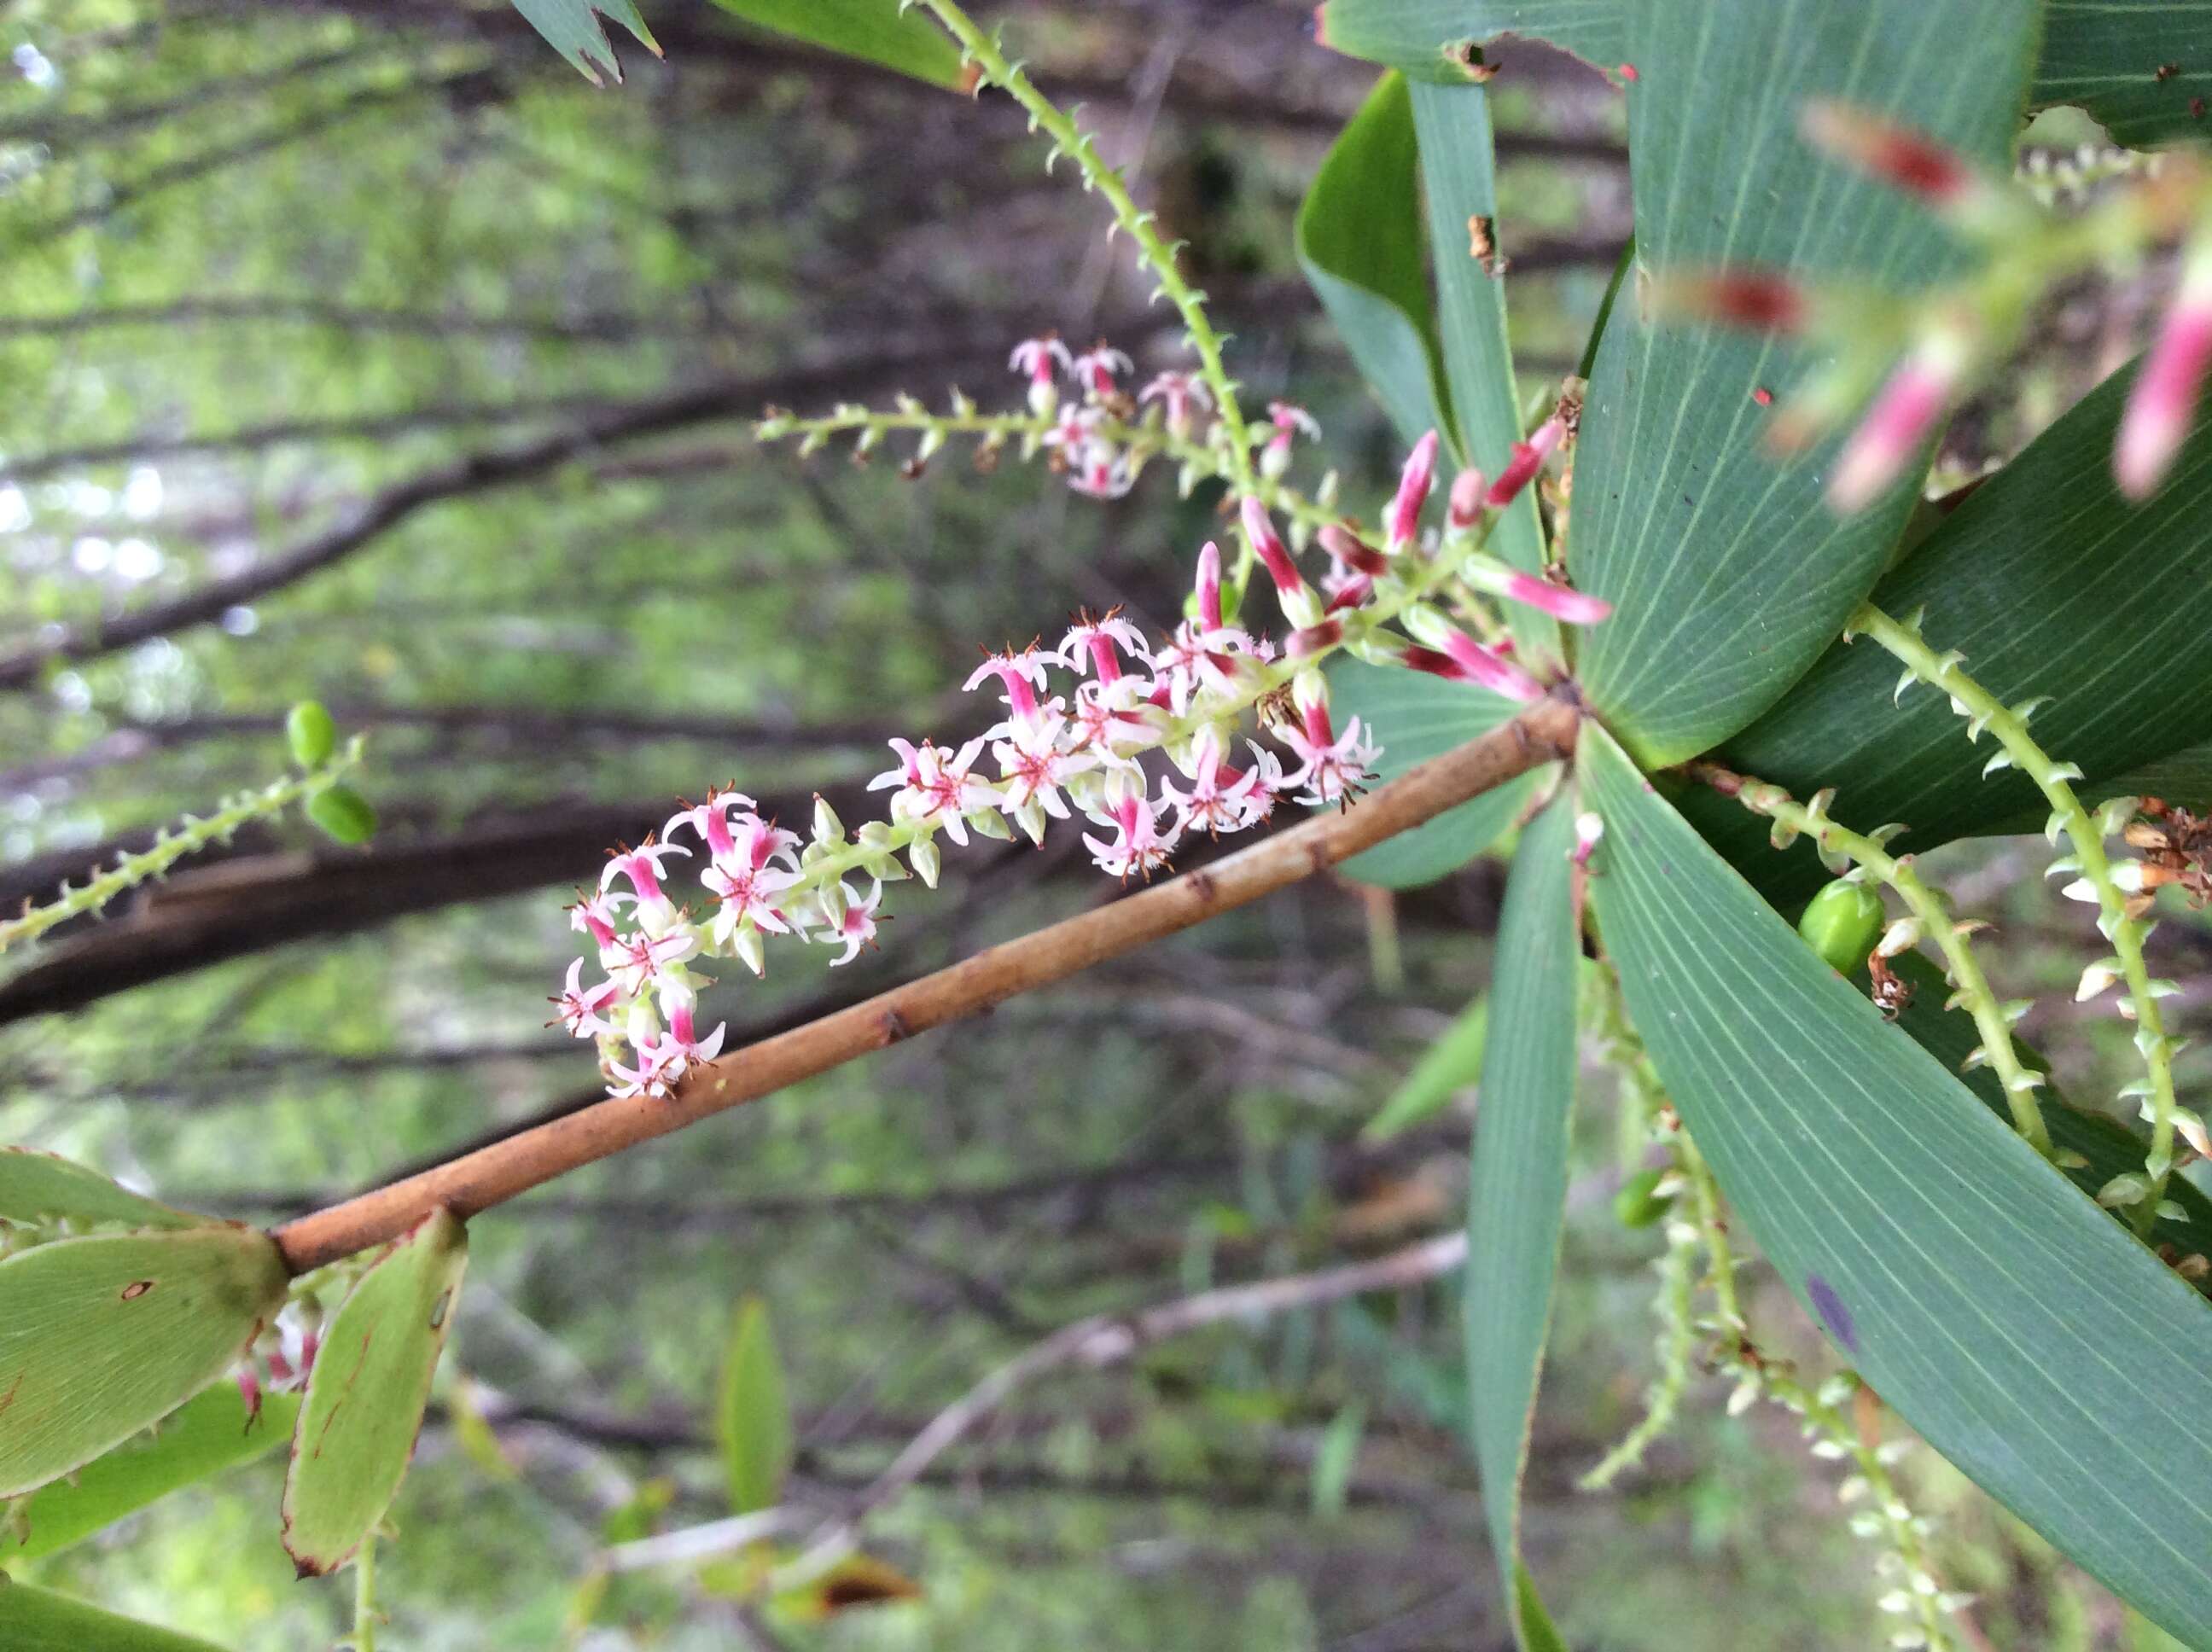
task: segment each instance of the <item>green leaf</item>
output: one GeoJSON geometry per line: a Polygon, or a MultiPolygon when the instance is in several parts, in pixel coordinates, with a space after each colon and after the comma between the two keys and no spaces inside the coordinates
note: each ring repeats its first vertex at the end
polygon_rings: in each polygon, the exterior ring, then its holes
{"type": "MultiPolygon", "coordinates": [[[[2204,744],[2212,730],[2212,581],[2200,576],[2212,550],[2212,413],[2202,411],[2165,489],[2138,507],[2120,497],[2111,473],[2111,447],[2133,374],[2111,378],[1964,501],[1917,552],[1876,586],[1874,600],[1899,616],[1925,609],[1924,633],[1935,647],[1963,651],[1970,673],[2008,702],[2049,694],[2030,727],[2046,750],[2083,768],[2087,790],[2204,744]]],[[[1724,762],[1807,796],[1821,786],[1838,788],[1837,817],[1857,825],[1907,822],[1902,847],[1921,853],[1962,835],[2040,826],[2047,810],[2033,784],[2014,772],[1981,779],[1992,742],[1969,744],[1964,722],[1934,689],[1910,689],[1896,704],[1897,662],[1872,643],[1835,644],[1778,704],[1725,745],[1724,762]]],[[[1761,888],[1784,900],[1806,892],[1822,874],[1808,841],[1785,857],[1767,853],[1765,824],[1717,796],[1690,804],[1692,817],[1761,888]]]]}
{"type": "Polygon", "coordinates": [[[1514,859],[1498,930],[1494,1028],[1485,1055],[1473,1153],[1465,1308],[1472,1432],[1493,1547],[1522,1646],[1540,1644],[1525,1621],[1518,1588],[1520,1495],[1563,1231],[1570,1117],[1575,1087],[1579,944],[1571,889],[1574,808],[1564,799],[1547,808],[1526,829],[1514,859]]]}
{"type": "MultiPolygon", "coordinates": [[[[1385,780],[1500,726],[1518,708],[1501,695],[1403,668],[1377,666],[1340,657],[1328,669],[1333,719],[1340,731],[1356,715],[1383,748],[1376,768],[1385,780]]],[[[1391,888],[1412,887],[1433,881],[1467,864],[1490,847],[1518,815],[1544,769],[1491,791],[1345,862],[1342,870],[1357,879],[1391,888]]]]}
{"type": "Polygon", "coordinates": [[[1476,1084],[1486,1042],[1488,999],[1479,995],[1429,1047],[1407,1077],[1360,1133],[1364,1141],[1384,1141],[1440,1113],[1460,1091],[1476,1084]]]}
{"type": "Polygon", "coordinates": [[[222,1652],[211,1643],[109,1613],[92,1605],[12,1580],[0,1573],[0,1644],[9,1652],[222,1652]]]}
{"type": "Polygon", "coordinates": [[[2191,1645],[2212,1639],[2212,1442],[2199,1424],[2212,1403],[2212,1308],[2054,1170],[1938,1063],[1820,961],[1655,791],[1601,730],[1586,725],[1578,753],[1587,801],[1607,823],[1590,885],[1632,1017],[1676,1105],[1747,1228],[1790,1289],[1890,1406],[1964,1472],[2121,1597],[2191,1645]]]}
{"type": "Polygon", "coordinates": [[[1364,1438],[1366,1407],[1357,1400],[1342,1407],[1326,1426],[1316,1449],[1310,1473],[1310,1497],[1312,1514],[1318,1520],[1335,1519],[1344,1512],[1364,1438]]]}
{"type": "MultiPolygon", "coordinates": [[[[1962,1063],[1982,1040],[1970,1013],[1944,1007],[1950,989],[1938,965],[1924,955],[1912,951],[1891,960],[1893,969],[1913,988],[1912,998],[1895,1023],[1962,1082],[1999,1118],[2010,1119],[2001,1081],[1986,1066],[1966,1072],[1962,1063]]],[[[2148,1155],[2149,1142],[2116,1118],[2074,1105],[2047,1087],[2037,1092],[2053,1145],[2061,1154],[2078,1154],[2087,1163],[2064,1167],[2066,1177],[2090,1198],[2116,1175],[2141,1169],[2148,1155]]],[[[2153,1243],[2171,1242],[2179,1254],[2201,1254],[2212,1258],[2212,1201],[2184,1176],[2171,1181],[2166,1198],[2181,1207],[2179,1217],[2161,1217],[2153,1224],[2153,1243]]],[[[2025,1066],[2045,1072],[2049,1066],[2034,1050],[2014,1041],[2025,1066]]],[[[2125,1222],[2127,1214],[2114,1211],[2111,1218],[2125,1222]]]]}
{"type": "Polygon", "coordinates": [[[620,64],[600,22],[601,15],[622,26],[656,56],[661,52],[631,0],[512,0],[519,12],[557,51],[595,85],[603,85],[602,71],[619,85],[623,77],[620,64]]]}
{"type": "Polygon", "coordinates": [[[920,9],[902,9],[899,0],[714,0],[722,9],[759,27],[845,56],[868,61],[938,86],[965,93],[974,91],[976,76],[945,31],[920,9]]]}
{"type": "Polygon", "coordinates": [[[1611,72],[1627,57],[1632,0],[1327,0],[1316,13],[1319,43],[1350,56],[1386,64],[1418,79],[1449,83],[1465,81],[1468,48],[1507,33],[1542,39],[1611,72]]]}
{"type": "Polygon", "coordinates": [[[2082,106],[2105,126],[2117,143],[2132,147],[2206,135],[2201,100],[2212,97],[2212,6],[2203,0],[2165,0],[2160,4],[2115,4],[2112,0],[2048,0],[2045,6],[2041,52],[2030,95],[2033,106],[2067,104],[2082,106]]]}
{"type": "Polygon", "coordinates": [[[724,1366],[717,1412],[717,1434],[726,1474],[732,1513],[741,1515],[773,1507],[780,1502],[794,1454],[794,1435],[784,1375],[763,1302],[750,1297],[741,1304],[724,1366]]]}
{"type": "Polygon", "coordinates": [[[295,1430],[283,1502],[284,1543],[302,1576],[327,1574],[350,1558],[390,1505],[404,1475],[428,1399],[432,1377],[447,1334],[468,1249],[461,1224],[442,1209],[426,1218],[386,1249],[345,1300],[331,1324],[313,1370],[295,1430]]]}
{"type": "Polygon", "coordinates": [[[0,1497],[20,1496],[80,1467],[162,1418],[222,1376],[282,1304],[289,1281],[276,1248],[266,1235],[241,1226],[222,1224],[179,1230],[64,1239],[40,1245],[0,1262],[0,1497]]]}
{"type": "Polygon", "coordinates": [[[1554,1625],[1525,1565],[1516,1562],[1514,1585],[1514,1597],[1518,1615],[1520,1644],[1526,1652],[1568,1652],[1567,1644],[1554,1625]]]}
{"type": "Polygon", "coordinates": [[[0,1148],[0,1222],[43,1225],[62,1221],[94,1224],[122,1224],[138,1228],[181,1229],[215,1224],[215,1218],[180,1212],[130,1192],[95,1171],[53,1155],[26,1148],[0,1148]]]}
{"type": "Polygon", "coordinates": [[[1307,193],[1296,219],[1295,246],[1301,266],[1358,367],[1408,445],[1432,428],[1450,439],[1453,429],[1441,401],[1439,350],[1425,261],[1412,100],[1402,76],[1387,73],[1331,148],[1307,193]]]}
{"type": "Polygon", "coordinates": [[[0,1563],[35,1558],[60,1551],[173,1492],[266,1454],[289,1436],[301,1403],[295,1394],[274,1394],[264,1396],[258,1417],[249,1417],[243,1397],[234,1384],[218,1383],[189,1401],[153,1430],[143,1433],[84,1466],[68,1479],[50,1485],[19,1503],[8,1523],[0,1523],[0,1563]]]}
{"type": "MultiPolygon", "coordinates": [[[[1801,453],[1778,460],[1763,439],[1770,416],[1753,392],[1769,387],[1778,402],[1814,361],[1808,352],[1780,339],[1675,321],[1639,325],[1617,311],[1600,344],[1583,422],[1570,561],[1577,586],[1613,602],[1614,616],[1580,638],[1579,669],[1586,696],[1638,758],[1653,766],[1694,756],[1749,723],[1808,669],[1877,579],[1917,491],[1905,478],[1875,507],[1838,519],[1822,497],[1840,432],[1801,453]]],[[[1653,270],[1748,263],[1906,290],[1954,270],[1959,250],[1918,203],[1816,154],[1796,132],[1807,99],[1830,96],[1894,116],[1990,167],[2006,167],[2033,46],[2032,8],[1990,9],[1980,0],[1668,0],[1637,11],[1634,58],[1641,75],[1628,94],[1638,258],[1653,270]]]]}
{"type": "MultiPolygon", "coordinates": [[[[1487,271],[1474,250],[1473,222],[1494,223],[1496,207],[1493,139],[1487,94],[1482,87],[1414,83],[1410,88],[1434,263],[1443,358],[1462,460],[1495,477],[1508,460],[1511,446],[1522,437],[1502,278],[1487,271]]],[[[1541,572],[1543,544],[1534,489],[1526,490],[1508,507],[1493,530],[1487,549],[1525,572],[1541,572]]],[[[1559,655],[1558,623],[1535,609],[1513,603],[1507,611],[1520,647],[1534,654],[1559,655]]]]}

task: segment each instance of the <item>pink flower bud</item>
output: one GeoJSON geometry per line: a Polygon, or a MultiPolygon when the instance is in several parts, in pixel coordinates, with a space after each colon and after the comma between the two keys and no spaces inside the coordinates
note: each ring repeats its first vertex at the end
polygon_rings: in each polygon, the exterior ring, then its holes
{"type": "Polygon", "coordinates": [[[2148,497],[2165,477],[2186,435],[2208,364],[2212,364],[2212,240],[2193,247],[2185,264],[2181,283],[2134,384],[2115,446],[2115,473],[2124,494],[2136,501],[2148,497]]]}
{"type": "Polygon", "coordinates": [[[1394,554],[1411,544],[1418,532],[1419,514],[1433,484],[1438,446],[1438,434],[1432,430],[1425,434],[1415,446],[1403,468],[1398,488],[1386,519],[1388,550],[1394,554]]]}
{"type": "Polygon", "coordinates": [[[1963,157],[1918,134],[1881,118],[1843,103],[1823,100],[1808,103],[1801,118],[1801,129],[1808,143],[1881,179],[1942,207],[1957,204],[1980,184],[1978,174],[1963,157]]]}
{"type": "Polygon", "coordinates": [[[1597,623],[1608,616],[1613,610],[1609,601],[1522,574],[1512,574],[1507,576],[1501,593],[1508,598],[1540,610],[1567,623],[1583,625],[1597,623]]]}
{"type": "Polygon", "coordinates": [[[1318,624],[1293,632],[1285,641],[1285,650],[1288,658],[1295,659],[1325,651],[1334,647],[1343,637],[1342,620],[1328,617],[1318,624]]]}
{"type": "Polygon", "coordinates": [[[1514,443],[1508,464],[1489,491],[1485,502],[1490,507],[1501,507],[1510,502],[1528,484],[1564,436],[1564,425],[1556,416],[1539,428],[1527,443],[1514,443]]]}
{"type": "Polygon", "coordinates": [[[1906,358],[1879,394],[1842,452],[1828,490],[1829,501],[1838,512],[1850,513],[1864,507],[1890,485],[1920,447],[1941,416],[1963,373],[1967,354],[1963,341],[1948,333],[1930,336],[1906,358]]]}
{"type": "Polygon", "coordinates": [[[1257,556],[1265,565],[1279,593],[1285,596],[1304,590],[1305,585],[1280,538],[1274,531],[1266,509],[1255,497],[1247,496],[1242,502],[1242,521],[1257,556]]]}
{"type": "Polygon", "coordinates": [[[1455,477],[1449,490],[1448,504],[1448,527],[1454,531],[1464,531],[1473,527],[1480,518],[1486,489],[1486,480],[1480,469],[1469,468],[1460,472],[1455,477]]]}
{"type": "Polygon", "coordinates": [[[1407,649],[1402,658],[1407,666],[1450,680],[1471,683],[1519,703],[1531,703],[1544,697],[1544,687],[1523,670],[1453,629],[1439,624],[1431,628],[1441,640],[1440,649],[1418,646],[1407,649]]]}
{"type": "Polygon", "coordinates": [[[1195,590],[1200,623],[1206,631],[1218,631],[1224,628],[1221,588],[1221,561],[1218,544],[1209,540],[1203,547],[1200,556],[1195,590]]]}

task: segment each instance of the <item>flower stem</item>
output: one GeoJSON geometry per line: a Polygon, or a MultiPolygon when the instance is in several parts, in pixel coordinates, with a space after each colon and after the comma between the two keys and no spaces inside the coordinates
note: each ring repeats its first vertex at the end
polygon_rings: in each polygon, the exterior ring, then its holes
{"type": "Polygon", "coordinates": [[[1825,805],[1816,810],[1797,803],[1782,788],[1706,762],[1687,764],[1685,772],[1796,834],[1809,835],[1824,853],[1844,855],[1895,891],[1944,957],[1948,978],[1977,1024],[1986,1063],[2001,1081],[2017,1131],[2047,1157],[2051,1152],[2050,1138],[2033,1091],[2043,1080],[2022,1064],[2012,1041],[2006,1008],[1996,998],[1968,940],[1968,930],[1953,920],[1939,895],[1920,878],[1909,856],[1891,857],[1877,839],[1850,830],[1826,817],[1825,805]]]}
{"type": "Polygon", "coordinates": [[[2082,778],[2078,767],[2055,762],[2027,732],[2032,701],[2009,708],[1963,671],[1963,657],[1955,651],[1938,654],[1923,637],[1917,616],[1900,622],[1869,603],[1855,613],[1844,635],[1865,634],[1899,660],[1913,677],[1941,689],[1967,723],[1970,739],[1987,728],[2002,749],[1986,773],[2002,767],[2014,767],[2035,783],[2052,808],[2045,835],[2053,842],[2061,830],[2070,839],[2073,865],[2094,894],[2100,911],[2099,926],[2114,948],[2136,1028],[2136,1042],[2146,1068],[2152,1139],[2146,1166],[2148,1184],[2131,1216],[2138,1234],[2148,1234],[2172,1169],[2176,1127],[2171,1042],[2165,1035],[2155,990],[2143,957],[2144,928],[2128,911],[2128,898],[2115,882],[2099,820],[2082,805],[2069,782],[2082,778]]]}
{"type": "Polygon", "coordinates": [[[375,1602],[375,1534],[373,1530],[363,1537],[354,1562],[356,1586],[355,1620],[352,1638],[352,1652],[375,1652],[376,1631],[379,1620],[375,1602]]]}
{"type": "Polygon", "coordinates": [[[955,0],[916,0],[946,29],[985,82],[1006,91],[1029,115],[1033,130],[1042,130],[1079,168],[1087,187],[1097,190],[1108,202],[1118,227],[1128,234],[1157,279],[1158,293],[1176,307],[1203,375],[1233,436],[1229,446],[1231,483],[1241,495],[1255,492],[1255,477],[1243,438],[1247,428],[1236,399],[1236,383],[1224,367],[1221,341],[1204,308],[1204,295],[1183,279],[1173,248],[1158,236],[1154,215],[1139,208],[1118,171],[1104,162],[1092,138],[1039,90],[1018,65],[1007,58],[994,38],[978,27],[955,0]]]}
{"type": "Polygon", "coordinates": [[[1557,695],[1531,707],[1492,732],[1411,770],[1343,811],[1323,813],[1200,869],[979,954],[955,965],[800,1027],[694,1066],[666,1096],[617,1096],[283,1226],[274,1236],[295,1275],[392,1238],[440,1205],[467,1218],[586,1164],[770,1093],[926,1030],[983,1011],[1017,993],[1048,985],[1301,880],[1543,764],[1571,756],[1580,724],[1577,708],[1557,695]]]}

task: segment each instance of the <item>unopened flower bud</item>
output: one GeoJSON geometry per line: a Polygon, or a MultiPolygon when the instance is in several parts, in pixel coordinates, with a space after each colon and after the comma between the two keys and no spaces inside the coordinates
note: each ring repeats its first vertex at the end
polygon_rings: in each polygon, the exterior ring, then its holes
{"type": "Polygon", "coordinates": [[[937,887],[941,866],[941,853],[931,837],[919,837],[908,847],[908,859],[915,874],[921,878],[926,886],[933,890],[937,887]]]}
{"type": "Polygon", "coordinates": [[[834,809],[818,793],[814,798],[811,831],[815,841],[823,844],[835,844],[842,841],[845,835],[842,822],[834,809]]]}
{"type": "Polygon", "coordinates": [[[1480,519],[1487,487],[1486,479],[1479,469],[1469,468],[1458,473],[1450,488],[1448,501],[1448,530],[1453,532],[1464,532],[1472,529],[1480,519]]]}

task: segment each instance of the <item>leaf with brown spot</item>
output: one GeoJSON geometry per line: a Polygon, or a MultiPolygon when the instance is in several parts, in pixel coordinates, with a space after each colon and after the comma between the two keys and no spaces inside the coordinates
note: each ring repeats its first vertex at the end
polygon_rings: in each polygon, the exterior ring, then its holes
{"type": "Polygon", "coordinates": [[[272,1241],[258,1230],[223,1223],[185,1230],[78,1237],[41,1244],[0,1262],[0,1498],[31,1491],[91,1461],[169,1413],[222,1376],[283,1303],[289,1279],[272,1241]]]}
{"type": "Polygon", "coordinates": [[[313,1370],[295,1434],[283,1503],[285,1544],[302,1576],[331,1572],[350,1558],[389,1507],[404,1475],[428,1399],[433,1375],[445,1342],[466,1259],[466,1236],[459,1222],[442,1209],[426,1218],[386,1250],[337,1310],[313,1370]]]}

